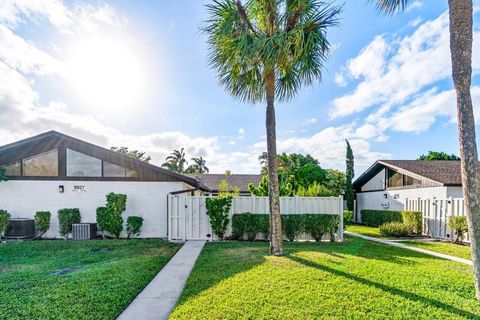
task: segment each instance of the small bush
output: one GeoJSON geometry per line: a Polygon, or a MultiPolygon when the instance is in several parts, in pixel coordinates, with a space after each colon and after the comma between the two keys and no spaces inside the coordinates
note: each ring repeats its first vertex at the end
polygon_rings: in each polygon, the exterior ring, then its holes
{"type": "Polygon", "coordinates": [[[96,210],[96,223],[97,221],[98,228],[102,235],[102,238],[105,239],[105,231],[109,230],[108,229],[108,220],[109,222],[108,215],[106,209],[106,207],[98,207],[96,210]]]}
{"type": "Polygon", "coordinates": [[[37,238],[41,238],[48,230],[50,226],[51,212],[47,211],[37,211],[35,214],[35,224],[36,232],[38,233],[37,238]]]}
{"type": "Polygon", "coordinates": [[[423,217],[422,212],[414,211],[403,211],[401,212],[403,223],[409,227],[410,233],[414,234],[418,234],[417,235],[422,233],[422,219],[423,217]]]}
{"type": "Polygon", "coordinates": [[[393,237],[404,237],[408,236],[410,232],[410,228],[406,224],[399,222],[389,222],[384,224],[379,227],[379,230],[382,236],[393,237]]]}
{"type": "Polygon", "coordinates": [[[288,214],[286,215],[281,215],[283,232],[288,240],[290,241],[294,241],[297,236],[303,232],[304,228],[304,224],[305,216],[304,216],[300,214],[288,214]]]}
{"type": "Polygon", "coordinates": [[[59,230],[61,235],[65,237],[66,240],[67,238],[69,233],[71,233],[72,228],[72,224],[79,223],[81,222],[81,217],[80,212],[78,208],[65,208],[67,209],[62,209],[58,210],[59,230]]]}
{"type": "Polygon", "coordinates": [[[223,240],[225,232],[228,226],[229,222],[228,214],[232,204],[232,196],[220,196],[213,198],[207,198],[206,201],[207,215],[209,216],[212,229],[213,233],[218,236],[220,240],[223,240]]]}
{"type": "Polygon", "coordinates": [[[136,236],[140,235],[142,224],[143,226],[143,218],[138,216],[129,216],[127,219],[127,229],[126,227],[127,232],[127,236],[128,240],[131,236],[136,236]]]}
{"type": "Polygon", "coordinates": [[[5,210],[0,209],[0,239],[3,237],[7,229],[9,222],[11,215],[5,210]]]}
{"type": "Polygon", "coordinates": [[[354,217],[353,211],[346,210],[343,212],[344,222],[344,227],[352,224],[353,222],[353,215],[354,217]]]}
{"type": "Polygon", "coordinates": [[[463,241],[463,237],[464,233],[468,232],[468,227],[467,218],[464,216],[449,216],[448,221],[448,227],[455,232],[456,235],[455,242],[459,242],[463,241]]]}
{"type": "Polygon", "coordinates": [[[402,216],[401,211],[379,210],[372,210],[366,209],[368,210],[361,210],[361,215],[362,223],[366,224],[367,226],[378,227],[386,223],[391,222],[402,222],[402,216]]]}
{"type": "Polygon", "coordinates": [[[258,233],[263,233],[266,239],[268,239],[269,229],[269,216],[264,214],[254,214],[246,212],[247,213],[234,214],[232,218],[232,238],[236,240],[243,240],[245,235],[248,241],[254,241],[258,233]]]}
{"type": "Polygon", "coordinates": [[[106,221],[102,222],[106,228],[105,230],[118,239],[120,235],[123,230],[123,219],[121,215],[126,209],[127,196],[124,194],[116,194],[112,192],[112,193],[107,194],[106,199],[107,201],[105,209],[105,217],[106,221]]]}

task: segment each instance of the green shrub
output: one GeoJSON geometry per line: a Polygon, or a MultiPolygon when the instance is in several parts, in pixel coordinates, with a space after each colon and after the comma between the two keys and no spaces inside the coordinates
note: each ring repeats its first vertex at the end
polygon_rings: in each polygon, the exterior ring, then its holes
{"type": "Polygon", "coordinates": [[[290,241],[294,241],[297,236],[303,232],[304,228],[304,224],[305,216],[304,216],[300,214],[288,214],[284,215],[281,215],[282,222],[283,232],[286,238],[290,241]]]}
{"type": "Polygon", "coordinates": [[[81,217],[80,212],[78,208],[64,208],[66,209],[62,209],[58,210],[59,230],[61,235],[65,237],[66,240],[67,238],[69,233],[71,232],[72,228],[72,224],[79,223],[81,222],[81,217]]]}
{"type": "Polygon", "coordinates": [[[304,231],[309,234],[317,241],[321,241],[322,237],[326,234],[330,234],[331,241],[335,241],[335,237],[334,233],[338,231],[339,220],[337,215],[317,214],[305,214],[305,226],[304,231]]]}
{"type": "Polygon", "coordinates": [[[464,233],[468,232],[468,227],[467,218],[464,216],[449,216],[448,221],[448,227],[455,232],[456,235],[455,242],[462,242],[464,233]]]}
{"type": "Polygon", "coordinates": [[[127,236],[128,240],[131,236],[136,236],[140,235],[142,224],[143,226],[143,218],[139,216],[129,216],[127,219],[127,226],[126,228],[127,232],[127,236]]]}
{"type": "MultiPolygon", "coordinates": [[[[329,234],[334,241],[334,234],[338,229],[338,216],[334,215],[312,214],[282,214],[282,223],[284,234],[291,242],[300,234],[305,232],[311,235],[315,240],[320,241],[325,234],[329,234]]],[[[246,234],[249,240],[254,240],[256,235],[261,232],[268,238],[269,226],[269,215],[265,214],[260,214],[243,213],[239,214],[234,214],[232,218],[232,235],[233,239],[242,240],[246,234]]]]}
{"type": "Polygon", "coordinates": [[[103,239],[105,239],[105,231],[109,230],[108,229],[108,221],[109,221],[107,212],[106,207],[98,207],[96,210],[96,220],[99,230],[102,234],[103,239]]]}
{"type": "Polygon", "coordinates": [[[35,227],[38,234],[36,238],[41,238],[48,230],[50,226],[51,212],[47,211],[37,211],[35,214],[35,227]]]}
{"type": "Polygon", "coordinates": [[[106,222],[104,226],[106,226],[105,230],[118,239],[123,229],[123,219],[121,215],[126,209],[127,196],[124,194],[116,194],[112,192],[112,193],[107,194],[106,199],[107,201],[105,209],[106,213],[105,214],[106,222]]]}
{"type": "Polygon", "coordinates": [[[353,211],[346,210],[343,212],[344,222],[344,227],[352,224],[353,222],[353,215],[354,217],[353,211]]]}
{"type": "Polygon", "coordinates": [[[228,226],[229,222],[228,214],[232,204],[232,196],[221,196],[213,198],[206,198],[206,204],[207,214],[210,219],[210,223],[214,234],[217,235],[220,240],[223,240],[225,232],[228,226]]]}
{"type": "Polygon", "coordinates": [[[5,210],[0,209],[0,239],[3,237],[7,229],[9,222],[11,215],[5,210]]]}
{"type": "Polygon", "coordinates": [[[401,212],[403,223],[409,227],[410,233],[415,234],[421,234],[422,232],[422,221],[423,217],[422,212],[416,211],[403,211],[401,212]]]}
{"type": "Polygon", "coordinates": [[[409,235],[410,231],[410,230],[409,226],[401,222],[387,222],[379,227],[379,230],[382,236],[395,237],[405,237],[409,235]]]}
{"type": "Polygon", "coordinates": [[[367,226],[378,227],[388,222],[402,222],[402,216],[401,211],[379,210],[372,210],[366,209],[368,210],[361,210],[361,215],[362,223],[366,224],[367,226]]]}

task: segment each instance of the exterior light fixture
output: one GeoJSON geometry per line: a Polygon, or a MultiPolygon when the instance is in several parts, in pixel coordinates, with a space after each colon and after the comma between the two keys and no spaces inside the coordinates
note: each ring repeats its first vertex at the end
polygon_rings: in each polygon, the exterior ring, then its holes
{"type": "Polygon", "coordinates": [[[388,194],[386,193],[383,194],[383,195],[386,200],[388,198],[388,194]]]}
{"type": "Polygon", "coordinates": [[[59,185],[58,189],[59,193],[64,193],[64,186],[63,185],[59,185]]]}

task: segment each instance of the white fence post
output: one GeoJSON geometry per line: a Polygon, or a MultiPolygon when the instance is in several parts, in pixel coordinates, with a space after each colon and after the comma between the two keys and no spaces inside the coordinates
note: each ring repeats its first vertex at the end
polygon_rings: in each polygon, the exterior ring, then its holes
{"type": "Polygon", "coordinates": [[[338,198],[338,213],[339,217],[338,236],[338,240],[339,242],[343,242],[344,225],[343,216],[343,198],[344,197],[340,196],[338,198]]]}

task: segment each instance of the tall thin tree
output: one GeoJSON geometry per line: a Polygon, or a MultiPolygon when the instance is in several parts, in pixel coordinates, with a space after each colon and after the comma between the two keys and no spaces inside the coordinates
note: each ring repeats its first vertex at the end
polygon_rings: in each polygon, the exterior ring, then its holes
{"type": "Polygon", "coordinates": [[[347,208],[349,211],[353,211],[354,207],[354,192],[353,188],[354,168],[354,158],[353,151],[348,140],[344,140],[346,141],[346,187],[345,196],[347,204],[347,208]]]}
{"type": "MultiPolygon", "coordinates": [[[[480,190],[478,157],[473,107],[470,90],[471,86],[472,68],[473,18],[473,5],[472,0],[448,0],[450,25],[450,46],[452,65],[452,76],[457,98],[456,98],[461,165],[462,183],[470,236],[476,294],[476,298],[480,301],[480,190]]],[[[378,9],[389,14],[405,10],[414,0],[369,0],[375,1],[378,9]]]]}
{"type": "Polygon", "coordinates": [[[203,30],[208,36],[208,42],[210,49],[209,59],[211,65],[217,72],[220,84],[236,98],[246,102],[257,103],[266,101],[266,130],[270,212],[270,227],[271,231],[270,252],[275,255],[283,255],[277,163],[275,101],[287,101],[293,98],[303,85],[308,85],[321,78],[323,67],[331,48],[326,36],[328,28],[337,24],[341,8],[315,0],[252,0],[244,2],[237,0],[214,0],[207,6],[209,17],[203,30]]]}

